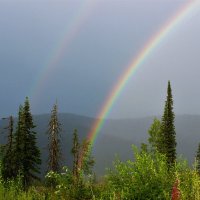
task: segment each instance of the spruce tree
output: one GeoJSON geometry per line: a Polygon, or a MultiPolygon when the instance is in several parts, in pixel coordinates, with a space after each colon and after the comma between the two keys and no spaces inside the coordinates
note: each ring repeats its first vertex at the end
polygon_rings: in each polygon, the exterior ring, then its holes
{"type": "Polygon", "coordinates": [[[23,116],[23,107],[21,104],[19,107],[18,118],[18,120],[16,130],[14,134],[14,153],[13,157],[14,163],[15,177],[17,177],[17,175],[21,175],[20,174],[23,170],[23,165],[22,161],[23,155],[23,142],[22,138],[23,124],[22,118],[23,120],[22,114],[23,116]]]}
{"type": "Polygon", "coordinates": [[[61,155],[60,137],[61,125],[59,122],[58,117],[58,111],[57,104],[55,104],[51,112],[51,117],[49,123],[48,135],[49,142],[48,147],[49,151],[48,166],[48,170],[51,171],[58,172],[60,171],[61,155]]]}
{"type": "Polygon", "coordinates": [[[162,141],[162,146],[161,153],[165,154],[166,156],[167,162],[169,167],[175,163],[176,159],[176,136],[174,122],[175,116],[173,110],[173,100],[171,86],[169,80],[168,84],[167,93],[167,98],[165,104],[164,113],[162,117],[161,127],[162,141]]]}
{"type": "Polygon", "coordinates": [[[30,110],[30,105],[27,96],[24,104],[23,111],[21,118],[22,122],[21,133],[21,139],[23,154],[21,159],[22,169],[23,184],[25,188],[25,189],[30,185],[32,181],[37,180],[39,179],[38,174],[40,173],[39,166],[41,163],[40,155],[40,151],[36,143],[36,133],[34,130],[35,126],[33,122],[33,118],[31,113],[30,110]]]}
{"type": "Polygon", "coordinates": [[[196,167],[198,174],[200,174],[200,143],[199,143],[197,152],[196,157],[196,162],[197,166],[196,167]]]}
{"type": "Polygon", "coordinates": [[[2,174],[2,178],[6,181],[14,178],[14,171],[13,166],[14,168],[13,157],[14,153],[13,148],[13,131],[14,121],[12,116],[8,117],[10,118],[2,118],[8,120],[9,120],[9,125],[5,128],[8,132],[7,143],[3,148],[2,167],[1,165],[2,174]]]}

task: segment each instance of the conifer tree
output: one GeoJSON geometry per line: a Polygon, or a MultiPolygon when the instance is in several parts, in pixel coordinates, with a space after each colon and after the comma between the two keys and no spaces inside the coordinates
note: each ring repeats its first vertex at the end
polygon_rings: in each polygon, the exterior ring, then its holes
{"type": "Polygon", "coordinates": [[[8,119],[9,121],[9,125],[5,128],[8,132],[8,136],[7,143],[3,148],[2,166],[1,167],[2,173],[2,177],[5,181],[14,178],[13,159],[14,152],[13,149],[13,131],[14,121],[12,116],[8,117],[10,118],[2,118],[4,119],[8,119]]]}
{"type": "Polygon", "coordinates": [[[168,83],[167,94],[167,98],[165,104],[164,113],[162,119],[161,126],[162,142],[162,146],[161,153],[165,154],[167,159],[167,162],[169,167],[175,163],[176,159],[176,136],[174,122],[175,116],[173,110],[173,100],[171,86],[169,81],[168,83]]]}
{"type": "Polygon", "coordinates": [[[23,112],[23,107],[21,104],[19,107],[18,118],[18,120],[16,130],[14,134],[14,156],[13,154],[14,165],[15,177],[20,174],[23,170],[22,160],[23,156],[23,142],[22,138],[23,134],[22,135],[23,127],[23,120],[22,122],[23,116],[22,118],[23,112]]]}
{"type": "Polygon", "coordinates": [[[25,188],[25,189],[30,185],[33,180],[37,180],[40,178],[36,175],[40,173],[39,168],[40,163],[41,165],[40,152],[40,151],[36,143],[36,133],[34,130],[35,126],[33,122],[33,118],[31,113],[30,110],[30,106],[28,98],[26,96],[25,104],[24,102],[23,112],[21,116],[22,123],[21,132],[21,139],[23,154],[21,159],[22,169],[23,184],[25,188]]]}
{"type": "Polygon", "coordinates": [[[61,125],[59,122],[58,117],[58,113],[57,104],[55,104],[51,112],[51,117],[49,123],[49,127],[48,134],[49,142],[48,147],[49,151],[48,166],[48,170],[56,172],[59,172],[60,170],[61,154],[60,137],[61,125]]]}
{"type": "Polygon", "coordinates": [[[200,175],[200,143],[199,143],[197,152],[196,157],[196,161],[197,167],[196,165],[197,171],[200,175]]]}

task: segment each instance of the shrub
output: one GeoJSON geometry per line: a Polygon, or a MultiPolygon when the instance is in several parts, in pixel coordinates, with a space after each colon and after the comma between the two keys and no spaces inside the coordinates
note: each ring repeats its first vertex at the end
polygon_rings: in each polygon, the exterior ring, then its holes
{"type": "Polygon", "coordinates": [[[119,159],[115,161],[114,165],[114,169],[109,171],[106,179],[107,181],[106,183],[110,189],[110,191],[104,194],[112,194],[114,199],[141,199],[139,200],[146,199],[170,199],[171,186],[173,182],[172,176],[168,169],[166,164],[166,160],[164,156],[156,152],[154,155],[148,153],[144,151],[140,152],[134,147],[135,162],[130,160],[122,163],[119,159]]]}
{"type": "Polygon", "coordinates": [[[53,191],[56,198],[59,199],[75,199],[77,200],[92,199],[93,194],[92,183],[92,179],[89,177],[91,176],[85,177],[84,178],[83,173],[79,172],[80,174],[80,178],[78,182],[73,180],[75,179],[74,178],[72,172],[66,167],[63,168],[63,173],[49,172],[46,176],[47,181],[53,182],[55,187],[54,191],[53,191]]]}
{"type": "Polygon", "coordinates": [[[125,162],[121,162],[119,159],[115,161],[114,165],[114,169],[109,171],[106,180],[104,190],[102,191],[101,198],[104,199],[133,199],[137,200],[150,199],[171,199],[172,195],[172,189],[175,182],[178,179],[180,183],[178,186],[180,191],[181,199],[184,200],[188,199],[195,200],[200,200],[200,179],[197,172],[193,169],[190,169],[186,162],[180,159],[174,166],[169,169],[166,160],[165,156],[157,152],[154,153],[154,154],[143,151],[139,152],[137,148],[133,147],[134,151],[135,159],[134,161],[129,160],[125,162]]]}

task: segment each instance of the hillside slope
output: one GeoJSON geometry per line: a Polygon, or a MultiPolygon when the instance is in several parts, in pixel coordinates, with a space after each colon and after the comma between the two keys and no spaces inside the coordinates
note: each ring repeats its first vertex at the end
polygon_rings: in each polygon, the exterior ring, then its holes
{"type": "MultiPolygon", "coordinates": [[[[133,119],[109,119],[105,121],[105,124],[98,135],[93,147],[93,154],[95,158],[96,164],[94,169],[97,174],[103,174],[105,169],[106,168],[112,166],[112,162],[117,154],[122,160],[130,159],[134,157],[131,149],[131,144],[136,144],[134,145],[140,146],[141,142],[146,142],[148,137],[147,132],[149,128],[153,121],[153,117],[145,117],[147,118],[133,119]]],[[[182,115],[180,116],[176,116],[176,120],[175,125],[176,125],[177,141],[177,150],[179,154],[188,159],[191,164],[194,160],[195,152],[196,152],[198,144],[200,141],[200,116],[196,115],[182,115]]],[[[95,120],[96,119],[72,114],[65,113],[67,114],[59,114],[59,119],[62,126],[62,137],[63,165],[68,164],[66,165],[71,166],[72,162],[72,158],[70,152],[72,145],[72,135],[75,128],[77,129],[81,139],[85,138],[95,120]]],[[[49,114],[45,114],[41,115],[34,116],[34,121],[37,126],[36,130],[38,134],[38,144],[41,150],[42,154],[42,173],[46,172],[47,149],[48,137],[47,133],[48,123],[50,116],[49,114]]],[[[6,125],[6,121],[0,121],[0,129],[2,130],[6,125]]],[[[1,143],[2,145],[5,141],[5,133],[0,135],[1,143]]]]}

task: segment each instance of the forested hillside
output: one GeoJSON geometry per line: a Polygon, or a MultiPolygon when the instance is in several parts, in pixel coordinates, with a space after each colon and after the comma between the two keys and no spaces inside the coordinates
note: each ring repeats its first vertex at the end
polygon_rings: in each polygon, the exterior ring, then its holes
{"type": "MultiPolygon", "coordinates": [[[[118,154],[122,160],[126,160],[132,158],[133,154],[131,150],[131,145],[134,144],[138,146],[143,142],[146,142],[148,137],[148,130],[153,122],[154,117],[152,117],[129,119],[107,119],[104,126],[101,130],[93,147],[93,154],[95,158],[96,163],[94,167],[95,173],[98,175],[103,175],[105,171],[105,168],[111,167],[113,161],[118,154]]],[[[188,160],[191,165],[194,161],[194,159],[200,139],[200,116],[196,115],[177,115],[175,122],[177,137],[177,150],[179,155],[181,155],[188,160]]],[[[63,164],[64,165],[72,166],[72,156],[70,152],[72,145],[72,135],[75,128],[77,129],[81,139],[86,137],[95,118],[66,113],[62,113],[58,115],[61,125],[62,130],[61,133],[62,140],[63,164]]],[[[50,114],[45,114],[43,115],[38,115],[34,116],[34,120],[36,125],[35,129],[38,134],[38,144],[42,152],[42,171],[44,173],[47,159],[47,130],[48,122],[50,118],[50,114]]],[[[3,131],[3,127],[5,127],[7,122],[1,120],[0,123],[1,132],[3,131]]],[[[2,142],[5,138],[5,133],[0,135],[2,142]]],[[[17,120],[15,117],[15,123],[17,120]]]]}

